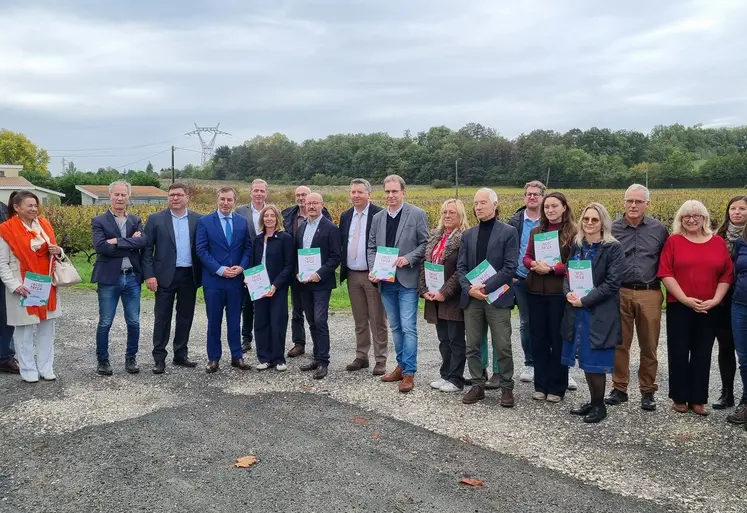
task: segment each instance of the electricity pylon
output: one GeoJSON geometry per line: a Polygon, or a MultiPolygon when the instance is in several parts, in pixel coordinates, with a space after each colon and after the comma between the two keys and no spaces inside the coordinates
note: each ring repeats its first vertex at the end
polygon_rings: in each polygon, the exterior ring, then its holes
{"type": "Polygon", "coordinates": [[[201,144],[202,152],[201,165],[205,165],[212,157],[214,153],[215,143],[217,135],[231,135],[230,133],[219,130],[220,123],[214,127],[200,127],[194,122],[195,128],[193,131],[186,133],[187,136],[196,134],[199,138],[201,144]],[[202,135],[204,133],[212,133],[213,135],[209,140],[205,140],[202,135]]]}

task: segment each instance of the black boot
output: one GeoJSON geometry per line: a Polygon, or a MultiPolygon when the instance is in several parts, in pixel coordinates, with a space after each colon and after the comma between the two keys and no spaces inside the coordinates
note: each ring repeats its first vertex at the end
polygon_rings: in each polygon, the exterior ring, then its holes
{"type": "Polygon", "coordinates": [[[604,402],[600,403],[602,404],[594,405],[593,404],[591,412],[584,416],[583,421],[586,423],[598,423],[602,421],[607,415],[607,411],[604,402]]]}
{"type": "Polygon", "coordinates": [[[723,389],[721,395],[718,400],[713,403],[713,408],[718,410],[733,407],[735,403],[734,398],[733,390],[723,389]]]}

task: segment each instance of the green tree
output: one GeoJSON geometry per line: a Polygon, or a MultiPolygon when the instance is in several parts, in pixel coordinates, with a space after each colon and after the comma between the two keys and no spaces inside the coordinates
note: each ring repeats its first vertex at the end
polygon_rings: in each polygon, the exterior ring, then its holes
{"type": "Polygon", "coordinates": [[[33,172],[48,173],[48,166],[50,162],[50,158],[46,150],[39,148],[34,144],[22,133],[16,133],[6,129],[0,129],[0,164],[22,165],[25,171],[33,172]]]}

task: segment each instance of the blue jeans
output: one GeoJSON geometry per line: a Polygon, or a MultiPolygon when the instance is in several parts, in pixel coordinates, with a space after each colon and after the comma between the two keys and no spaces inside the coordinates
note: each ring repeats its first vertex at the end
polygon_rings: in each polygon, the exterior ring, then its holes
{"type": "Polygon", "coordinates": [[[140,328],[139,324],[141,287],[134,274],[122,274],[118,284],[112,285],[98,284],[99,319],[96,334],[96,353],[98,361],[109,360],[109,333],[117,308],[118,303],[121,297],[127,329],[127,344],[125,356],[130,357],[136,356],[138,349],[140,328]]]}
{"type": "MultiPolygon", "coordinates": [[[[13,336],[15,328],[12,326],[4,325],[0,325],[0,364],[6,363],[15,357],[15,351],[13,341],[13,336]]],[[[0,291],[3,295],[5,291],[0,291]]]]}
{"type": "Polygon", "coordinates": [[[732,302],[732,309],[731,311],[734,342],[737,355],[738,365],[743,387],[740,404],[747,404],[747,305],[744,305],[732,302]]]}
{"type": "Polygon", "coordinates": [[[525,278],[519,278],[513,285],[513,289],[520,316],[520,339],[522,348],[524,355],[524,362],[525,366],[533,366],[532,346],[529,325],[529,308],[527,302],[527,293],[525,287],[525,278]]]}
{"type": "Polygon", "coordinates": [[[401,286],[396,280],[394,283],[382,282],[381,297],[389,321],[396,352],[397,362],[404,375],[414,375],[417,369],[417,324],[418,302],[417,289],[412,289],[401,286]]]}

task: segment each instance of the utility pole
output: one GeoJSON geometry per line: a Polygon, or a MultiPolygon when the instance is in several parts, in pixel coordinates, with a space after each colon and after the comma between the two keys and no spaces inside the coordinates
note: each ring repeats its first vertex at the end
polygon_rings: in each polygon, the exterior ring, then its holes
{"type": "Polygon", "coordinates": [[[648,169],[646,169],[645,181],[645,185],[647,189],[648,187],[648,182],[649,176],[648,169]]]}
{"type": "Polygon", "coordinates": [[[456,194],[456,199],[459,199],[459,188],[458,169],[458,160],[455,160],[455,174],[456,194]]]}
{"type": "Polygon", "coordinates": [[[175,146],[171,145],[171,166],[172,184],[175,183],[175,169],[174,165],[175,157],[175,146]]]}
{"type": "Polygon", "coordinates": [[[547,187],[549,187],[550,171],[550,166],[548,166],[547,175],[545,185],[547,187]]]}
{"type": "Polygon", "coordinates": [[[202,154],[201,165],[204,166],[212,157],[214,152],[215,142],[217,135],[232,135],[229,133],[219,130],[220,123],[214,127],[199,127],[194,123],[196,129],[184,135],[197,135],[200,141],[202,149],[202,154]],[[208,140],[203,139],[202,133],[213,133],[212,137],[208,140]]]}

